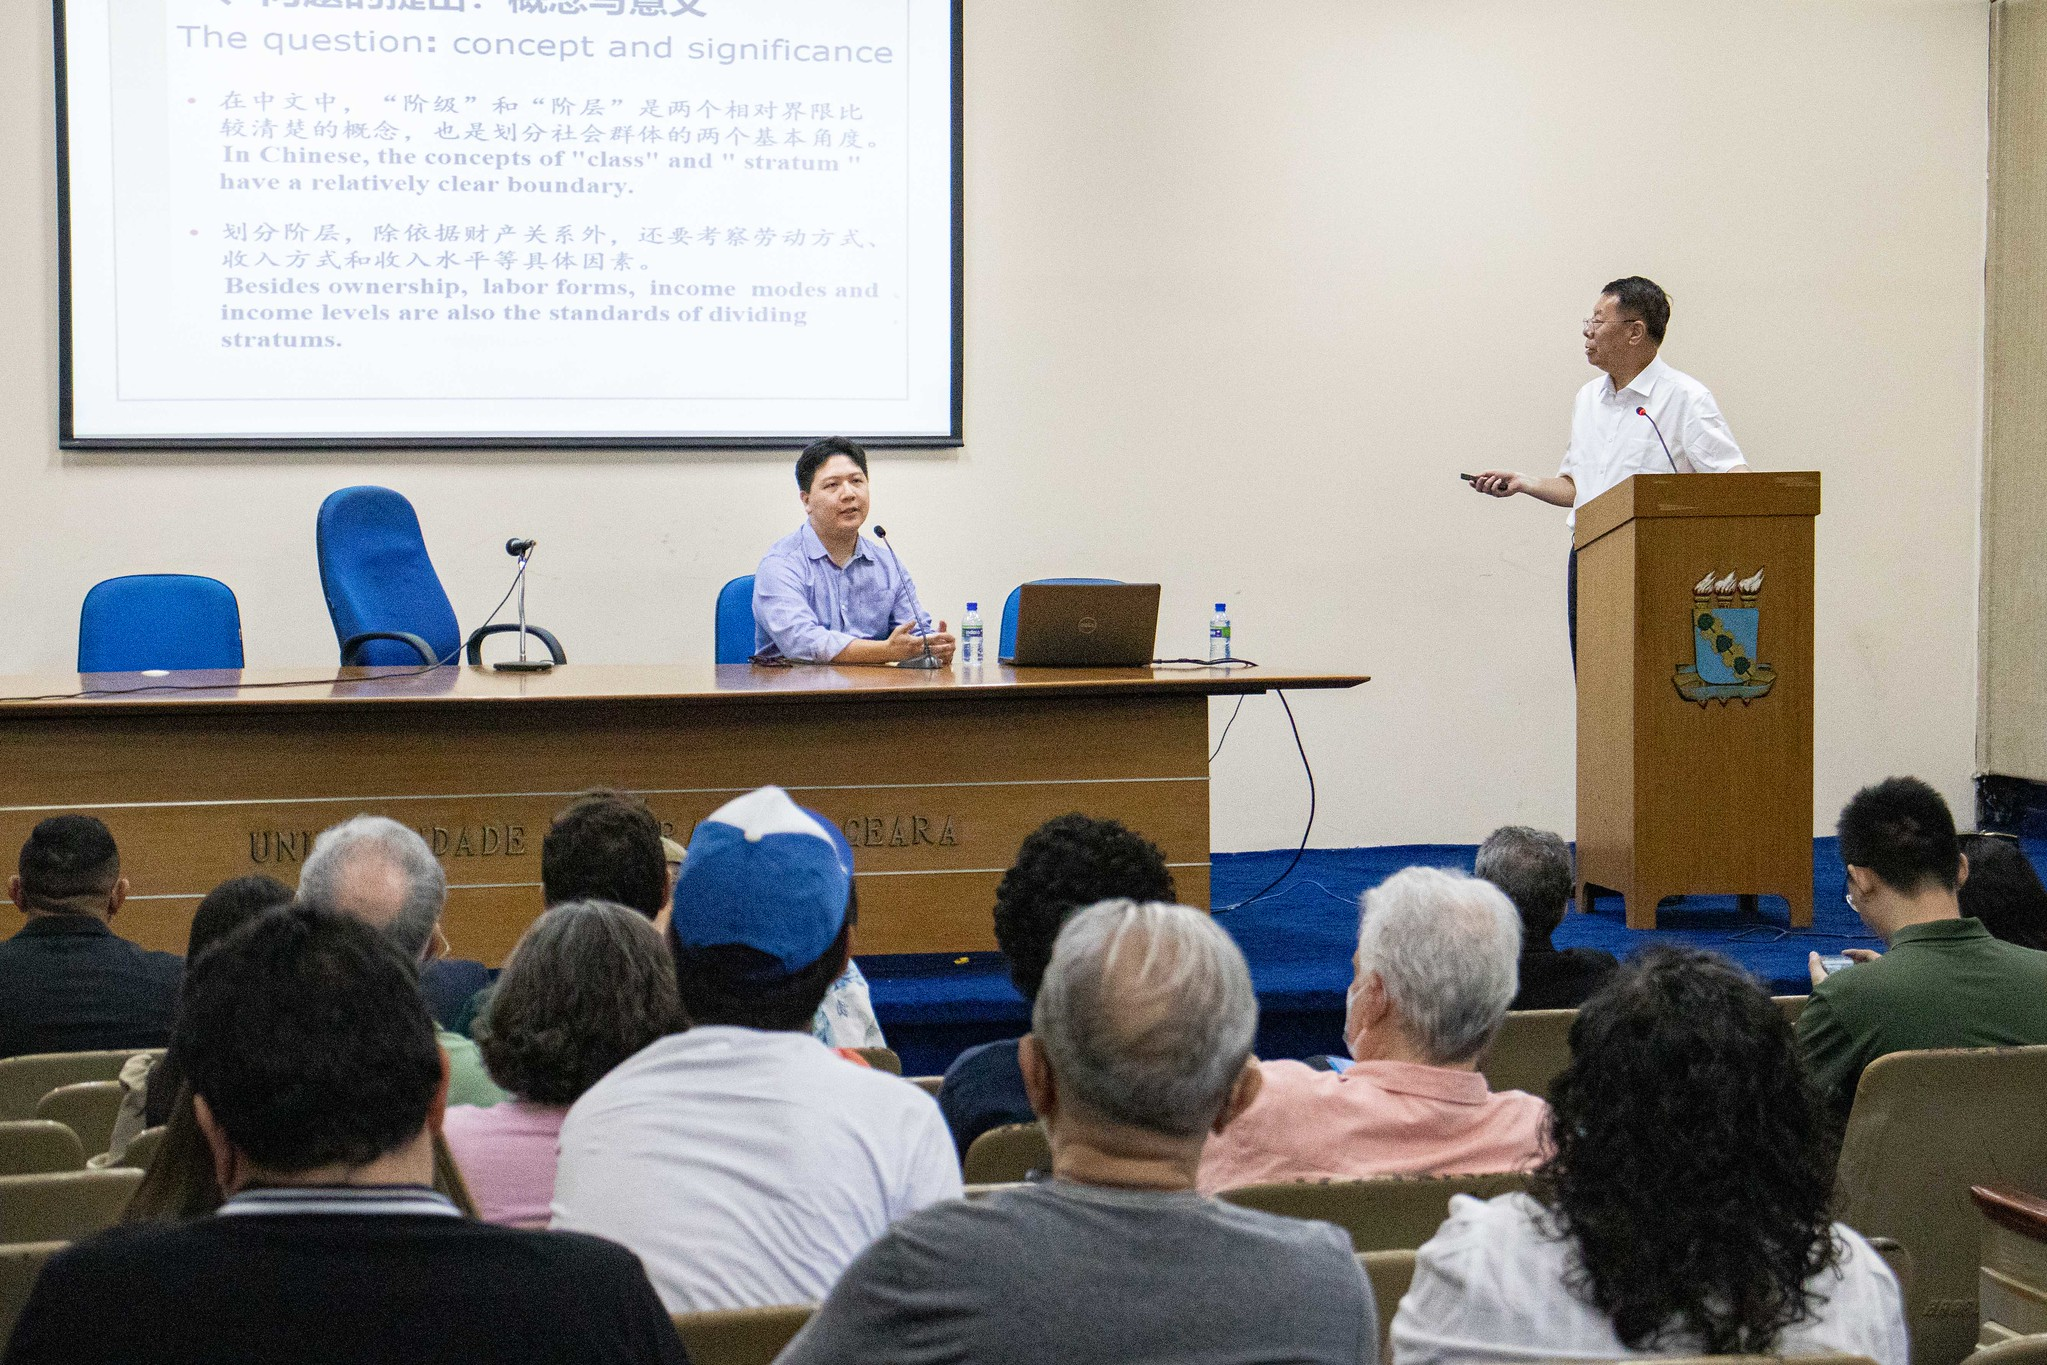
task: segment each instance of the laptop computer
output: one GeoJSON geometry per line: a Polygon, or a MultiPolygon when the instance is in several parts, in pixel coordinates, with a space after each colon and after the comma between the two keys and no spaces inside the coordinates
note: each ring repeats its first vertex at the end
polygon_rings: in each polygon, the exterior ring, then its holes
{"type": "Polygon", "coordinates": [[[1153,658],[1160,594],[1160,584],[1026,584],[1020,589],[1014,657],[1001,660],[1019,667],[1116,667],[1148,665],[1153,658]]]}

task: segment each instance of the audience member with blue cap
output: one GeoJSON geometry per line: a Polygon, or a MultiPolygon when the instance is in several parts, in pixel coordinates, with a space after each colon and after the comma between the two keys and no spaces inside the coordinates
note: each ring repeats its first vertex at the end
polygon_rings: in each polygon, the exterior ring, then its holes
{"type": "Polygon", "coordinates": [[[781,788],[764,787],[729,802],[697,827],[675,889],[669,931],[680,997],[694,1027],[656,1042],[615,1069],[574,1104],[562,1127],[552,1224],[620,1241],[639,1256],[670,1312],[818,1302],[850,1262],[898,1217],[961,1193],[960,1172],[948,1131],[931,1097],[899,1078],[846,1063],[809,1033],[819,1007],[848,964],[855,907],[850,851],[828,820],[797,805],[781,788]]]}
{"type": "MultiPolygon", "coordinates": [[[[687,894],[692,921],[687,937],[674,940],[692,948],[746,946],[775,958],[786,973],[819,960],[830,943],[857,920],[857,898],[852,889],[853,854],[839,829],[822,815],[794,805],[779,789],[765,788],[740,801],[762,798],[769,790],[780,794],[782,806],[795,815],[793,830],[743,834],[722,817],[742,804],[734,801],[699,827],[691,846],[720,850],[758,836],[760,863],[730,858],[692,879],[687,894]],[[747,879],[757,869],[781,883],[787,917],[761,925],[751,907],[735,903],[746,894],[747,879]],[[819,830],[829,839],[837,860],[829,863],[817,851],[819,830]]],[[[873,1011],[868,984],[849,954],[808,1025],[813,1036],[834,1049],[883,1047],[886,1041],[873,1011]]],[[[768,821],[789,819],[777,810],[768,821]]]]}

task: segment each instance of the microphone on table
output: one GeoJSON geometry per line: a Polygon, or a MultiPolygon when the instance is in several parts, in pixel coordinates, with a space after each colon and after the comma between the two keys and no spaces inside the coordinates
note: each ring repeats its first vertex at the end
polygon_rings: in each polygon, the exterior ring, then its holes
{"type": "Polygon", "coordinates": [[[507,553],[519,561],[516,576],[519,652],[517,660],[493,664],[493,670],[511,672],[544,672],[552,669],[552,661],[530,661],[527,656],[528,637],[526,625],[526,609],[525,595],[527,561],[538,543],[534,538],[514,538],[507,540],[505,547],[507,553]]]}
{"type": "Polygon", "coordinates": [[[1635,413],[1648,421],[1655,433],[1673,473],[1678,473],[1674,460],[1664,439],[1659,427],[1651,416],[1646,412],[1646,408],[1638,405],[1635,413]]]}
{"type": "Polygon", "coordinates": [[[910,584],[913,604],[919,618],[918,624],[923,645],[923,654],[899,662],[897,667],[919,670],[936,670],[943,666],[931,651],[929,642],[928,613],[924,612],[912,579],[903,568],[884,527],[878,524],[873,527],[877,539],[888,546],[889,552],[905,582],[910,584]]]}

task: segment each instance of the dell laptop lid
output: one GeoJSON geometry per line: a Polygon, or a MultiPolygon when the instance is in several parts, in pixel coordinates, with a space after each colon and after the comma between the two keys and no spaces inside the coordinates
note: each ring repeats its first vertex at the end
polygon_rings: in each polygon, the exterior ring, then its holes
{"type": "Polygon", "coordinates": [[[1020,590],[1014,658],[1002,660],[1020,667],[1120,667],[1148,665],[1153,660],[1160,593],[1159,584],[1026,584],[1020,590]]]}

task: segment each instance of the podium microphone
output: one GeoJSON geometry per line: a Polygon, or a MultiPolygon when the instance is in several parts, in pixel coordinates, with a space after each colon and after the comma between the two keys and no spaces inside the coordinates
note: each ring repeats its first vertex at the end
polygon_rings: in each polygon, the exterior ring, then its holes
{"type": "Polygon", "coordinates": [[[1658,426],[1652,417],[1646,412],[1646,408],[1638,405],[1635,411],[1637,415],[1642,417],[1649,422],[1665,454],[1672,473],[1678,473],[1674,460],[1658,426]]]}
{"type": "Polygon", "coordinates": [[[877,539],[888,546],[889,553],[904,581],[911,584],[913,605],[920,619],[918,623],[923,644],[923,654],[899,662],[897,667],[916,670],[936,670],[943,666],[931,651],[929,640],[929,617],[922,607],[914,586],[914,582],[903,568],[884,527],[876,523],[874,530],[877,539]]]}
{"type": "Polygon", "coordinates": [[[507,541],[505,547],[507,554],[515,558],[522,558],[529,555],[537,545],[537,541],[529,538],[514,538],[507,541]]]}

